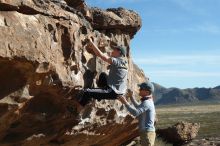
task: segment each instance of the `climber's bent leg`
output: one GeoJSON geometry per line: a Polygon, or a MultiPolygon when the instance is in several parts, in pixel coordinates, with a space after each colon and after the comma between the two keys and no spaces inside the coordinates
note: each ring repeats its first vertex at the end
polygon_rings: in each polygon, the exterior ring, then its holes
{"type": "Polygon", "coordinates": [[[107,80],[108,76],[105,72],[102,72],[99,76],[98,80],[97,81],[97,86],[100,88],[108,88],[107,80]]]}
{"type": "Polygon", "coordinates": [[[118,96],[112,89],[108,87],[108,88],[103,89],[101,88],[94,88],[92,89],[88,88],[83,90],[83,95],[80,101],[79,101],[82,106],[83,104],[83,106],[87,104],[91,99],[92,98],[99,100],[106,99],[113,100],[117,98],[118,96]]]}

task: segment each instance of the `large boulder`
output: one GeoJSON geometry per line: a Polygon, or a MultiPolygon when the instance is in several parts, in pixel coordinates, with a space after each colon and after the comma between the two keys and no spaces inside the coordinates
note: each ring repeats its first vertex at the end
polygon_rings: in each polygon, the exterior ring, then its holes
{"type": "Polygon", "coordinates": [[[176,145],[186,143],[194,139],[198,135],[199,127],[200,129],[200,124],[196,123],[190,123],[182,121],[183,122],[179,122],[172,126],[164,129],[158,129],[157,132],[158,136],[163,138],[166,141],[172,143],[176,145]]]}
{"type": "Polygon", "coordinates": [[[140,17],[134,12],[120,8],[105,11],[101,10],[103,21],[99,22],[95,19],[97,10],[88,8],[83,0],[74,0],[74,2],[67,0],[63,1],[53,0],[0,0],[0,88],[0,145],[23,145],[28,146],[51,145],[56,142],[67,146],[78,145],[119,145],[137,136],[137,121],[127,113],[121,103],[115,100],[111,101],[105,100],[99,102],[95,101],[88,105],[84,108],[80,108],[77,102],[68,98],[75,94],[72,88],[76,86],[91,87],[95,87],[97,76],[102,72],[107,70],[107,64],[95,56],[86,46],[85,38],[92,35],[95,41],[104,53],[109,54],[112,44],[125,45],[127,49],[127,57],[129,64],[128,87],[137,90],[136,83],[141,82],[146,80],[144,73],[133,64],[130,52],[130,40],[140,28],[140,17]],[[112,19],[114,23],[103,22],[112,19]]]}
{"type": "Polygon", "coordinates": [[[127,10],[123,8],[117,8],[104,10],[97,8],[93,8],[95,9],[90,10],[92,15],[93,21],[93,27],[98,30],[104,30],[108,32],[106,33],[111,33],[113,32],[117,34],[121,34],[122,32],[125,34],[129,34],[130,37],[133,38],[134,34],[140,29],[141,25],[141,20],[138,14],[131,10],[127,10]]]}

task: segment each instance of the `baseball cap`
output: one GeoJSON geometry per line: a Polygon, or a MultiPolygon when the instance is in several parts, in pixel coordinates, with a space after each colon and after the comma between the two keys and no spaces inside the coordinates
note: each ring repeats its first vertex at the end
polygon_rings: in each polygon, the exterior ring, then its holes
{"type": "Polygon", "coordinates": [[[154,92],[154,85],[150,82],[144,82],[140,84],[137,85],[141,88],[139,89],[146,89],[152,92],[154,92]]]}
{"type": "Polygon", "coordinates": [[[126,56],[126,48],[123,46],[113,46],[113,49],[116,49],[120,51],[122,55],[126,56]]]}

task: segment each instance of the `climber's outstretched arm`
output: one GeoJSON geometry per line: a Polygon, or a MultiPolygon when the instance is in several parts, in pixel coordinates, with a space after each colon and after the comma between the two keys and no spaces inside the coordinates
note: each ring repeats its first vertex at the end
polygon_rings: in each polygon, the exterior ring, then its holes
{"type": "Polygon", "coordinates": [[[99,57],[106,62],[109,62],[107,63],[112,64],[112,59],[108,56],[101,52],[97,46],[95,45],[91,39],[91,38],[88,39],[89,45],[88,43],[89,47],[91,47],[95,54],[95,55],[99,57]]]}

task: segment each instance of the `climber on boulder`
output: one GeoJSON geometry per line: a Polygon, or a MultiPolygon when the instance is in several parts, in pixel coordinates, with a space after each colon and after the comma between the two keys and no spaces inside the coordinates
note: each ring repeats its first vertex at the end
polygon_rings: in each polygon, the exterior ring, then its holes
{"type": "Polygon", "coordinates": [[[122,95],[125,94],[127,87],[127,82],[128,64],[126,58],[125,59],[126,53],[126,48],[122,46],[114,46],[112,49],[111,56],[108,56],[101,52],[98,47],[94,44],[91,38],[88,38],[87,43],[87,47],[91,48],[95,54],[95,55],[99,57],[104,61],[110,64],[109,69],[109,74],[103,73],[100,74],[98,84],[99,88],[89,88],[83,89],[77,98],[79,102],[82,106],[84,106],[93,98],[99,100],[106,99],[113,100],[122,95]]]}

